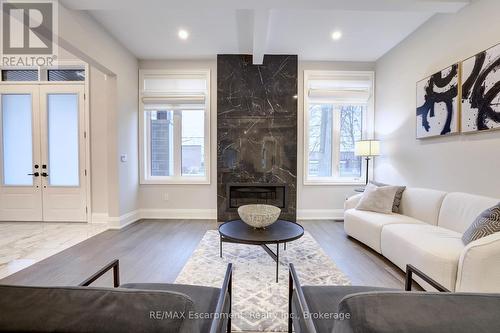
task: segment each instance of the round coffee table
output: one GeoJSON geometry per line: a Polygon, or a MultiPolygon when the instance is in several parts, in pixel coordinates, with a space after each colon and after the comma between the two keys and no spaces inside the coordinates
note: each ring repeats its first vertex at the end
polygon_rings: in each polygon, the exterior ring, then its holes
{"type": "Polygon", "coordinates": [[[261,229],[257,229],[250,226],[241,220],[234,220],[232,221],[226,222],[219,226],[220,242],[220,257],[222,258],[222,242],[256,245],[261,246],[271,257],[276,263],[276,282],[278,282],[279,256],[279,245],[284,242],[284,247],[286,250],[286,243],[298,239],[304,235],[304,228],[299,224],[290,221],[282,220],[278,220],[268,227],[261,229]],[[276,253],[273,252],[268,246],[268,244],[276,244],[276,253]]]}

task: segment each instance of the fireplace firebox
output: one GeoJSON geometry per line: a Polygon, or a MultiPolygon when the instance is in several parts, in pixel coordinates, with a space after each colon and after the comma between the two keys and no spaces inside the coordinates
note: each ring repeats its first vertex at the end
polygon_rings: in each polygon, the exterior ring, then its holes
{"type": "Polygon", "coordinates": [[[286,184],[227,184],[228,210],[234,210],[243,205],[252,204],[266,204],[275,206],[284,209],[287,207],[287,188],[286,184]]]}

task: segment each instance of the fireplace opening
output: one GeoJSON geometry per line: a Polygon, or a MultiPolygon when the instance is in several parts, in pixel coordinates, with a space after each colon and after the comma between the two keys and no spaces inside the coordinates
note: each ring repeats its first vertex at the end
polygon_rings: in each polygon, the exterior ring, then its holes
{"type": "Polygon", "coordinates": [[[266,204],[275,206],[283,209],[287,209],[286,200],[286,185],[282,184],[230,184],[228,187],[228,201],[229,209],[236,209],[242,205],[253,204],[266,204]]]}

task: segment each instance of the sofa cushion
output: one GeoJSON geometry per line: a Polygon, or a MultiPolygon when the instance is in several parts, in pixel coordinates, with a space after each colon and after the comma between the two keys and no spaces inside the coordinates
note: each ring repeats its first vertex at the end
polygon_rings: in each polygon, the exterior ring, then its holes
{"type": "Polygon", "coordinates": [[[197,323],[189,320],[165,316],[168,311],[174,311],[187,313],[194,310],[193,301],[185,295],[179,293],[160,291],[149,291],[103,288],[77,287],[36,287],[14,286],[0,286],[0,332],[101,332],[105,333],[140,332],[173,332],[190,333],[199,331],[197,323]]]}
{"type": "MultiPolygon", "coordinates": [[[[461,239],[462,234],[454,231],[435,226],[423,224],[417,225],[415,224],[411,225],[396,224],[385,226],[382,231],[381,242],[382,254],[403,270],[405,270],[408,263],[413,265],[450,290],[454,290],[456,279],[459,259],[462,251],[465,247],[461,239]]],[[[434,290],[431,286],[416,277],[414,278],[425,290],[434,290]]]]}
{"type": "MultiPolygon", "coordinates": [[[[405,191],[406,187],[407,186],[397,186],[398,188],[397,192],[396,192],[393,204],[392,211],[394,213],[398,213],[400,212],[400,208],[403,192],[405,191]]],[[[384,186],[391,186],[391,185],[383,183],[380,183],[375,181],[371,181],[370,183],[379,187],[384,186]]]]}
{"type": "Polygon", "coordinates": [[[500,200],[492,198],[457,192],[447,194],[443,201],[439,217],[439,226],[462,233],[468,228],[483,211],[498,204],[500,200]]]}
{"type": "Polygon", "coordinates": [[[425,224],[422,222],[410,217],[398,214],[384,214],[366,211],[362,211],[353,209],[345,211],[344,218],[344,228],[346,233],[367,245],[381,254],[381,235],[382,229],[385,225],[396,224],[425,224]]]}
{"type": "Polygon", "coordinates": [[[500,231],[500,203],[495,206],[488,209],[481,213],[465,232],[462,237],[462,240],[466,245],[473,241],[487,236],[500,231]]]}
{"type": "Polygon", "coordinates": [[[392,186],[376,187],[378,186],[372,184],[368,184],[356,208],[356,209],[376,212],[388,214],[392,213],[392,211],[396,193],[398,191],[398,187],[392,186]]]}
{"type": "MultiPolygon", "coordinates": [[[[364,286],[303,286],[302,289],[313,321],[317,332],[331,332],[335,323],[335,316],[338,312],[339,304],[344,297],[350,294],[362,292],[377,291],[387,291],[392,290],[387,288],[370,287],[364,286]],[[330,315],[321,317],[320,314],[328,314],[330,315]]],[[[293,301],[297,302],[296,297],[293,301]]]]}
{"type": "Polygon", "coordinates": [[[500,320],[497,312],[500,307],[500,296],[491,294],[434,293],[413,292],[409,293],[399,292],[371,292],[347,295],[341,302],[339,306],[339,312],[350,313],[352,319],[339,321],[335,325],[333,333],[351,333],[360,332],[383,333],[394,332],[417,333],[473,333],[500,332],[500,320]]]}
{"type": "Polygon", "coordinates": [[[415,188],[407,188],[403,193],[400,208],[400,214],[406,215],[432,225],[437,225],[442,202],[447,192],[436,191],[438,190],[415,188]]]}
{"type": "MultiPolygon", "coordinates": [[[[216,288],[191,285],[173,284],[151,283],[130,283],[121,285],[120,288],[140,290],[156,290],[174,292],[187,295],[194,303],[194,309],[195,313],[204,315],[205,314],[213,314],[215,310],[220,293],[220,289],[216,288]]],[[[200,332],[209,332],[212,320],[206,316],[202,316],[203,319],[199,322],[200,332]]]]}

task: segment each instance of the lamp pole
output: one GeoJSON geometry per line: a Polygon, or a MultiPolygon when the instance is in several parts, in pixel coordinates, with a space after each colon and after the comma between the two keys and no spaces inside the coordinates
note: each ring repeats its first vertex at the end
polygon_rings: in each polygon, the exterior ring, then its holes
{"type": "Polygon", "coordinates": [[[366,179],[365,184],[368,185],[369,175],[369,164],[370,158],[368,155],[366,158],[366,179]]]}
{"type": "Polygon", "coordinates": [[[355,143],[355,156],[363,156],[366,160],[366,172],[365,185],[368,185],[369,179],[369,163],[371,158],[380,155],[380,141],[371,139],[373,140],[360,140],[355,143]]]}

